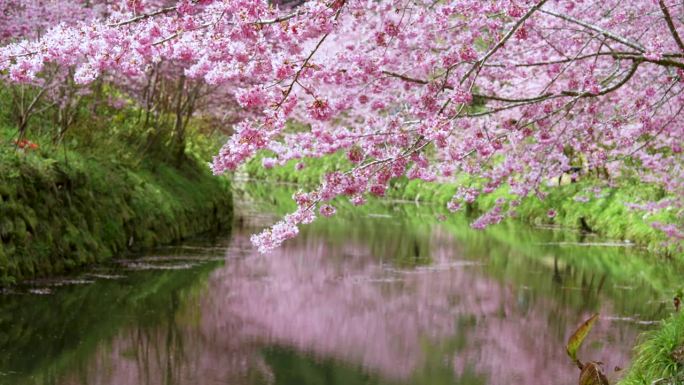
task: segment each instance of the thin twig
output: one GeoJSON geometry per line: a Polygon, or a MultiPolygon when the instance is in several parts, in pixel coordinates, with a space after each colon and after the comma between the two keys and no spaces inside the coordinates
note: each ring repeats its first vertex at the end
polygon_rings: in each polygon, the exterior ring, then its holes
{"type": "Polygon", "coordinates": [[[645,50],[640,44],[632,42],[623,37],[622,37],[602,28],[578,19],[565,15],[556,13],[552,11],[546,10],[540,10],[540,12],[548,15],[556,17],[561,19],[584,27],[595,31],[600,33],[609,38],[641,52],[645,52],[645,50]]]}

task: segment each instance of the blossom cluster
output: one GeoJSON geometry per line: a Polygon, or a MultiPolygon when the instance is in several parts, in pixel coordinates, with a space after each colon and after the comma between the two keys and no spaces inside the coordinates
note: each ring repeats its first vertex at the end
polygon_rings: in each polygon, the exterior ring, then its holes
{"type": "MultiPolygon", "coordinates": [[[[684,44],[680,35],[684,11],[675,0],[596,1],[558,0],[457,0],[448,2],[391,0],[311,0],[296,7],[276,6],[265,0],[184,0],[162,4],[137,0],[95,18],[56,24],[35,39],[8,44],[0,49],[0,70],[13,82],[31,82],[51,64],[73,68],[75,81],[85,84],[112,72],[121,76],[139,76],[160,61],[172,61],[182,67],[183,75],[214,87],[224,87],[249,114],[235,126],[235,132],[213,161],[212,170],[218,174],[236,169],[264,149],[274,154],[262,163],[267,168],[293,160],[345,152],[351,164],[349,171],[327,175],[312,199],[274,227],[252,239],[264,251],[296,235],[298,225],[313,220],[316,211],[327,217],[336,211],[326,203],[341,195],[360,205],[368,195],[384,196],[393,178],[403,176],[442,183],[469,174],[477,183],[462,186],[449,204],[451,211],[506,184],[517,198],[543,195],[542,188],[547,181],[578,169],[613,179],[625,174],[662,186],[670,195],[684,199],[684,175],[681,114],[684,109],[684,44]],[[287,129],[290,121],[299,121],[304,129],[287,129]]],[[[498,222],[511,212],[503,202],[474,223],[475,228],[498,222]]],[[[675,236],[679,230],[661,227],[675,236]]]]}

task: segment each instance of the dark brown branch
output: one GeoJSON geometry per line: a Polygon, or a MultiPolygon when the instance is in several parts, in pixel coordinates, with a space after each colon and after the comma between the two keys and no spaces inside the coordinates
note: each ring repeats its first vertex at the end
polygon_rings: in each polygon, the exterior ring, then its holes
{"type": "Polygon", "coordinates": [[[665,4],[664,0],[659,0],[659,4],[662,12],[664,16],[666,22],[673,38],[681,50],[684,51],[684,43],[681,39],[678,33],[674,24],[670,12],[665,4]]]}
{"type": "MultiPolygon", "coordinates": [[[[559,93],[546,93],[535,97],[527,98],[509,98],[493,95],[474,93],[471,95],[475,98],[511,103],[515,103],[518,105],[524,105],[539,102],[546,100],[565,96],[576,97],[583,97],[602,96],[612,92],[620,88],[630,80],[636,72],[640,64],[646,60],[640,57],[638,61],[635,59],[628,73],[619,82],[612,86],[604,88],[597,93],[573,91],[563,91],[559,93]]],[[[400,79],[407,82],[423,85],[426,85],[430,82],[422,79],[418,79],[389,71],[382,71],[383,74],[400,79]]],[[[453,90],[453,87],[445,85],[445,89],[453,90]]]]}
{"type": "MultiPolygon", "coordinates": [[[[592,59],[603,56],[609,56],[615,59],[633,59],[639,57],[643,57],[641,53],[602,51],[604,52],[597,52],[571,58],[552,60],[530,63],[513,63],[511,66],[520,68],[544,66],[556,64],[562,64],[577,61],[592,59]]],[[[680,58],[684,57],[684,54],[678,54],[669,53],[661,55],[667,59],[680,58]]],[[[485,64],[484,67],[490,67],[505,68],[507,65],[500,63],[493,63],[491,64],[485,64]]]]}
{"type": "MultiPolygon", "coordinates": [[[[541,101],[550,97],[554,95],[550,93],[531,98],[514,99],[502,97],[494,95],[490,95],[475,93],[471,94],[475,98],[505,102],[518,103],[527,103],[532,102],[541,101]]],[[[389,71],[382,71],[382,73],[392,77],[395,77],[407,82],[423,85],[427,85],[428,81],[420,79],[412,78],[405,75],[399,74],[389,71]]],[[[451,90],[455,89],[452,86],[446,85],[442,88],[444,89],[451,90]]]]}
{"type": "Polygon", "coordinates": [[[636,72],[638,68],[641,61],[635,60],[632,65],[629,71],[625,77],[613,86],[605,88],[597,93],[586,92],[564,91],[560,94],[567,96],[592,97],[595,96],[602,96],[612,92],[618,89],[628,82],[633,76],[636,72]]]}

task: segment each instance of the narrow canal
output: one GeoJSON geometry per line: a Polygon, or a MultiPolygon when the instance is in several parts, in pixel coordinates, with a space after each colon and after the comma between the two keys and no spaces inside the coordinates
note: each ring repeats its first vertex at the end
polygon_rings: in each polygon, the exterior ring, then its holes
{"type": "Polygon", "coordinates": [[[373,203],[357,211],[340,210],[339,216],[303,227],[300,236],[269,255],[258,255],[249,244],[249,236],[278,218],[283,209],[269,192],[242,204],[242,217],[231,234],[191,240],[179,245],[151,250],[144,255],[119,259],[108,266],[98,266],[71,277],[27,283],[0,295],[0,384],[26,385],[215,384],[255,385],[259,384],[316,385],[405,384],[576,385],[579,372],[565,355],[564,342],[576,326],[596,311],[603,316],[581,350],[581,359],[601,361],[610,377],[615,378],[628,363],[639,334],[672,311],[670,300],[676,273],[671,267],[649,263],[628,244],[611,243],[569,230],[532,228],[506,223],[482,232],[471,230],[464,219],[443,216],[437,208],[398,202],[373,203]]]}

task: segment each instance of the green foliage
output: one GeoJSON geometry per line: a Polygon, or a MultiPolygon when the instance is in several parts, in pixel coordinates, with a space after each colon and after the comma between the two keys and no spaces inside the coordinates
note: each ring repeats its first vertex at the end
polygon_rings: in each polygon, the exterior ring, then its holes
{"type": "Polygon", "coordinates": [[[268,152],[258,156],[246,165],[246,170],[250,177],[259,180],[268,180],[272,181],[294,183],[302,185],[314,185],[319,183],[323,175],[330,172],[348,169],[350,164],[341,154],[335,154],[325,158],[293,160],[289,161],[283,166],[266,169],[262,166],[262,159],[269,156],[268,152]],[[303,169],[297,170],[295,165],[300,162],[304,165],[303,169]]]}
{"type": "Polygon", "coordinates": [[[598,314],[594,314],[592,317],[582,323],[569,338],[565,350],[572,361],[576,363],[581,369],[582,365],[577,357],[577,352],[586,338],[589,333],[594,326],[594,324],[598,318],[598,314]]]}
{"type": "MultiPolygon", "coordinates": [[[[673,254],[674,249],[664,245],[667,237],[652,227],[651,223],[657,221],[668,223],[673,223],[677,220],[675,211],[664,210],[653,215],[648,215],[638,210],[628,209],[628,203],[664,198],[662,190],[655,186],[639,184],[630,180],[622,180],[619,187],[599,187],[603,182],[592,178],[588,178],[578,183],[546,188],[547,196],[542,200],[535,197],[524,199],[516,209],[518,219],[536,226],[551,225],[593,231],[609,239],[628,241],[648,248],[649,251],[667,255],[673,254]],[[558,213],[554,218],[549,218],[547,213],[551,208],[558,213]],[[590,192],[598,187],[598,193],[590,192]],[[588,202],[580,202],[585,197],[588,202]]],[[[464,176],[458,183],[447,185],[440,185],[417,180],[395,182],[398,191],[390,192],[403,199],[428,201],[444,205],[450,200],[458,185],[476,185],[478,182],[464,176]]],[[[505,186],[488,195],[479,197],[476,202],[468,207],[468,214],[477,214],[492,208],[498,198],[511,198],[505,186]]]]}
{"type": "Polygon", "coordinates": [[[595,314],[581,325],[578,328],[571,336],[568,341],[566,348],[566,350],[570,358],[575,362],[579,362],[577,356],[577,352],[583,343],[589,333],[593,327],[598,318],[598,314],[595,314]]]}

